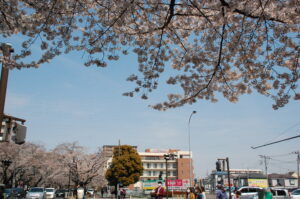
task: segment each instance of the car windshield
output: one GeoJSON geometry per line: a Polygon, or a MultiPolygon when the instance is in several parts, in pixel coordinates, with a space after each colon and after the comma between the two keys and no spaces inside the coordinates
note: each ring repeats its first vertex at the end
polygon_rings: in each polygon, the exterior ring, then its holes
{"type": "Polygon", "coordinates": [[[292,195],[300,195],[300,189],[294,191],[293,190],[292,195]]]}
{"type": "Polygon", "coordinates": [[[5,189],[4,192],[6,193],[10,193],[11,191],[11,189],[5,189]]]}
{"type": "Polygon", "coordinates": [[[18,193],[23,191],[23,189],[21,188],[12,188],[12,190],[11,188],[12,192],[18,192],[18,193]]]}
{"type": "Polygon", "coordinates": [[[54,189],[52,188],[46,188],[46,192],[54,192],[54,189]]]}
{"type": "Polygon", "coordinates": [[[43,192],[44,191],[43,188],[32,188],[28,191],[31,192],[43,192]]]}

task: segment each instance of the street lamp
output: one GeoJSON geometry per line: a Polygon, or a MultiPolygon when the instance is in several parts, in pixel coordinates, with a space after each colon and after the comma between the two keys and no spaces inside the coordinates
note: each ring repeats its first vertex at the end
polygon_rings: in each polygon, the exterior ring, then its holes
{"type": "Polygon", "coordinates": [[[6,187],[7,183],[7,170],[10,165],[12,162],[13,161],[6,159],[8,160],[3,160],[1,161],[4,167],[3,168],[3,185],[4,183],[6,187]]]}
{"type": "Polygon", "coordinates": [[[167,164],[169,160],[174,160],[175,158],[175,154],[170,153],[168,154],[164,154],[164,158],[166,161],[166,178],[165,182],[166,188],[166,199],[168,199],[168,164],[167,164]]]}
{"type": "Polygon", "coordinates": [[[191,188],[192,185],[192,162],[191,153],[190,138],[190,124],[191,118],[193,114],[197,114],[196,113],[195,109],[191,114],[188,121],[188,137],[189,153],[190,162],[189,167],[189,182],[191,188]]]}

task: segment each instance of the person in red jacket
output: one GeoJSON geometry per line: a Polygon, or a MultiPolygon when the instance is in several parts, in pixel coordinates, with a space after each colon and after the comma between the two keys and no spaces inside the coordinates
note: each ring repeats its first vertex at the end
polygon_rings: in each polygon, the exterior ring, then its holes
{"type": "Polygon", "coordinates": [[[155,195],[155,199],[162,199],[164,194],[164,188],[162,187],[162,183],[160,182],[158,182],[158,186],[159,187],[155,188],[155,193],[154,191],[155,195]]]}

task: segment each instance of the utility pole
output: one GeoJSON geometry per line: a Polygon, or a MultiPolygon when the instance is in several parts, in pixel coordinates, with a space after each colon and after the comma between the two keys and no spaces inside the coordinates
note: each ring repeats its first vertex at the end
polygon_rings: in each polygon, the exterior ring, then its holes
{"type": "Polygon", "coordinates": [[[265,174],[267,179],[267,184],[269,187],[268,176],[268,164],[267,160],[271,159],[270,158],[269,156],[261,155],[258,156],[264,159],[265,170],[265,174]]]}
{"type": "Polygon", "coordinates": [[[1,43],[0,46],[0,50],[1,50],[3,55],[2,66],[0,84],[0,129],[2,129],[2,124],[4,117],[4,111],[6,95],[7,85],[9,70],[7,66],[7,63],[9,63],[11,55],[14,51],[14,50],[11,45],[12,44],[6,43],[1,43]]]}
{"type": "Polygon", "coordinates": [[[230,174],[229,159],[230,158],[226,157],[227,169],[228,177],[229,191],[229,199],[232,199],[231,192],[231,187],[230,174]]]}
{"type": "MultiPolygon", "coordinates": [[[[117,188],[117,199],[120,199],[120,183],[118,179],[117,188]]],[[[120,145],[120,140],[119,138],[118,145],[118,158],[120,161],[120,155],[121,155],[120,151],[120,147],[121,143],[120,145]]]]}
{"type": "Polygon", "coordinates": [[[297,154],[297,174],[298,184],[298,188],[300,188],[300,180],[299,171],[300,157],[300,152],[298,151],[296,151],[291,153],[296,154],[297,154]]]}
{"type": "MultiPolygon", "coordinates": [[[[225,159],[223,158],[216,159],[219,160],[216,162],[222,161],[222,171],[225,171],[225,163],[226,161],[227,176],[228,180],[229,194],[229,199],[232,199],[231,190],[231,183],[230,174],[229,159],[227,156],[225,159]]],[[[220,167],[220,162],[219,165],[220,167]]]]}

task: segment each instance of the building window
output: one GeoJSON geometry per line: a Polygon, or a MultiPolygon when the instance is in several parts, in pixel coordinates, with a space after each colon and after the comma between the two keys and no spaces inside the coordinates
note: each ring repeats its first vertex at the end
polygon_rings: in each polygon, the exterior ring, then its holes
{"type": "Polygon", "coordinates": [[[147,168],[150,168],[150,163],[147,163],[147,168]]]}
{"type": "Polygon", "coordinates": [[[173,171],[173,176],[177,176],[177,175],[176,171],[173,171]]]}
{"type": "Polygon", "coordinates": [[[173,163],[173,168],[177,168],[177,164],[175,163],[173,163]]]}
{"type": "Polygon", "coordinates": [[[160,166],[160,168],[163,168],[163,165],[165,164],[161,163],[160,166]]]}
{"type": "Polygon", "coordinates": [[[154,168],[157,168],[157,163],[154,163],[154,168]]]}
{"type": "Polygon", "coordinates": [[[295,185],[295,180],[293,179],[288,180],[290,181],[290,185],[295,185]]]}
{"type": "Polygon", "coordinates": [[[157,175],[155,170],[154,172],[153,170],[153,176],[156,176],[157,175]]]}
{"type": "Polygon", "coordinates": [[[158,156],[147,156],[146,155],[145,160],[158,160],[161,158],[158,156]]]}
{"type": "Polygon", "coordinates": [[[151,176],[151,171],[148,171],[148,176],[151,176]]]}
{"type": "Polygon", "coordinates": [[[170,176],[170,171],[169,172],[168,170],[167,175],[170,176]]]}

